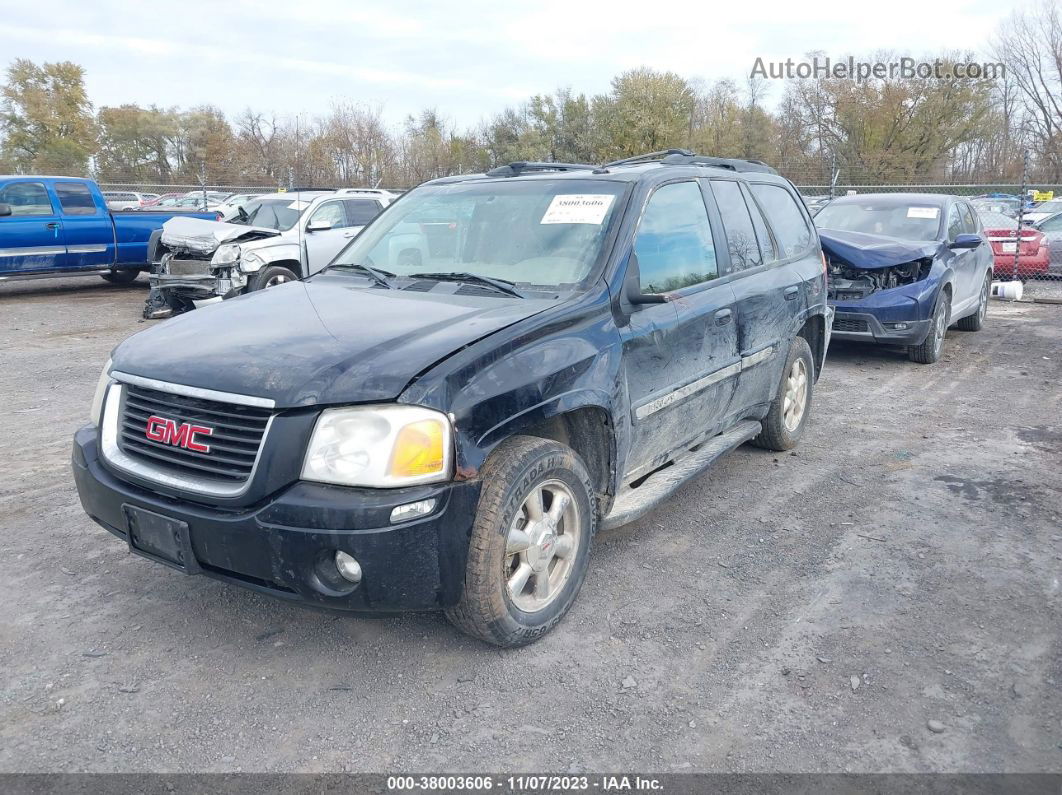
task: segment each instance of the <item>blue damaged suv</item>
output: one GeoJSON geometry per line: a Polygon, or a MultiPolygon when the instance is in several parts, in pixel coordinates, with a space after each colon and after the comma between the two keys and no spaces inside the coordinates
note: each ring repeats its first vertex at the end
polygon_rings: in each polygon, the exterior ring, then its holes
{"type": "Polygon", "coordinates": [[[906,346],[911,361],[926,364],[937,362],[942,352],[947,328],[953,324],[962,330],[979,331],[986,319],[994,258],[977,214],[966,200],[950,195],[897,193],[852,195],[834,199],[814,216],[828,261],[830,302],[836,312],[832,331],[838,339],[906,346]]]}
{"type": "Polygon", "coordinates": [[[89,424],[74,437],[73,472],[85,512],[136,553],[187,574],[201,574],[304,605],[354,611],[442,610],[458,628],[493,644],[513,647],[538,639],[565,615],[583,582],[595,531],[635,520],[725,453],[747,441],[774,450],[793,448],[805,430],[830,334],[824,261],[812,221],[793,186],[762,163],[699,156],[676,149],[610,164],[513,163],[482,174],[440,178],[414,189],[386,209],[319,274],[183,315],[132,336],[116,348],[101,375],[89,424]]]}

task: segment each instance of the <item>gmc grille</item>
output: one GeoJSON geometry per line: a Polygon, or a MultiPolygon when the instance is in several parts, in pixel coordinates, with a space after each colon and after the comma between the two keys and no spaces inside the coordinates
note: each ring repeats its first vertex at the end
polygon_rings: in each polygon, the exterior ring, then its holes
{"type": "Polygon", "coordinates": [[[127,455],[149,465],[171,469],[187,477],[204,478],[232,483],[245,483],[251,475],[271,414],[270,410],[178,395],[127,384],[119,421],[118,447],[127,455]],[[147,437],[148,421],[153,416],[175,421],[179,427],[183,422],[209,427],[214,432],[202,440],[209,444],[209,452],[198,452],[147,437]]]}

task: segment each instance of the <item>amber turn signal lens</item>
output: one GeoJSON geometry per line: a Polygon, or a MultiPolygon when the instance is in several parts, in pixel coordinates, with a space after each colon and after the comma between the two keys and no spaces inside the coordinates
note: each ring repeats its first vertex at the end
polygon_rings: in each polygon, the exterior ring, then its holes
{"type": "Polygon", "coordinates": [[[442,423],[436,420],[422,420],[405,426],[399,431],[393,449],[389,470],[389,475],[396,477],[410,477],[428,475],[442,472],[445,460],[444,442],[445,434],[442,423]]]}

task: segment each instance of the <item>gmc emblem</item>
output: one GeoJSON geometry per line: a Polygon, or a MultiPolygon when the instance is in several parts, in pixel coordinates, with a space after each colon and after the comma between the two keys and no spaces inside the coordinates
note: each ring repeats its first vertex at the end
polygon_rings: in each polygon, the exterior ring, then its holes
{"type": "Polygon", "coordinates": [[[210,446],[197,441],[197,436],[212,436],[214,429],[210,427],[190,424],[186,422],[179,425],[175,420],[154,415],[149,417],[146,424],[145,435],[150,440],[179,447],[201,453],[210,453],[210,446]]]}

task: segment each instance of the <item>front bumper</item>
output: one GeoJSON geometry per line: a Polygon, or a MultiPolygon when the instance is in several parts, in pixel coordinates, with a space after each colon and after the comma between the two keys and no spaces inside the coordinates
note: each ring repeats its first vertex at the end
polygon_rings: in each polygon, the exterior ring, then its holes
{"type": "Polygon", "coordinates": [[[192,559],[178,568],[189,573],[199,573],[290,601],[322,608],[369,612],[387,612],[440,609],[458,603],[463,587],[469,538],[479,496],[479,482],[457,482],[397,489],[354,489],[299,481],[247,508],[216,508],[165,496],[131,484],[115,476],[99,458],[96,427],[87,426],[75,434],[72,466],[82,506],[91,518],[113,534],[129,543],[126,507],[145,510],[186,524],[192,559]],[[352,555],[362,566],[362,580],[357,586],[329,575],[327,568],[338,549],[352,555]],[[434,512],[426,517],[394,525],[390,524],[390,510],[399,505],[430,498],[438,500],[434,512]]]}
{"type": "Polygon", "coordinates": [[[930,328],[930,320],[918,320],[886,321],[890,323],[903,322],[907,328],[899,329],[888,327],[874,314],[837,308],[834,316],[832,337],[836,340],[859,341],[901,345],[919,345],[926,339],[930,328]]]}

